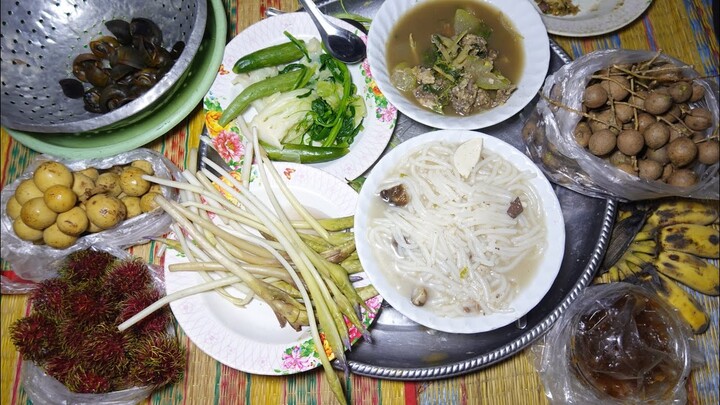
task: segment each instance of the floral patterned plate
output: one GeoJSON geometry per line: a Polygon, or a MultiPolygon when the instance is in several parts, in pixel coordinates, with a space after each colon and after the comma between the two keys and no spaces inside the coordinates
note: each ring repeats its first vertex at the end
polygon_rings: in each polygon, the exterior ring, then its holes
{"type": "MultiPolygon", "coordinates": [[[[214,291],[191,296],[175,301],[170,306],[180,326],[193,343],[211,357],[232,368],[253,374],[274,375],[292,374],[312,369],[321,365],[308,327],[298,332],[287,326],[281,329],[273,312],[268,305],[256,298],[243,308],[236,306],[214,291]]],[[[338,178],[306,165],[291,163],[275,162],[276,168],[300,202],[317,216],[337,217],[353,214],[358,196],[352,188],[338,178]]],[[[203,282],[202,276],[194,272],[168,272],[168,265],[187,261],[183,254],[168,247],[164,257],[166,289],[168,294],[203,282]]],[[[382,301],[380,295],[366,301],[372,312],[363,312],[361,320],[368,327],[375,318],[382,301]]],[[[258,180],[252,182],[251,189],[264,198],[264,191],[258,180]]],[[[350,337],[354,341],[361,337],[356,328],[350,327],[350,337]]]]}
{"type": "MultiPolygon", "coordinates": [[[[204,99],[204,105],[206,116],[206,125],[215,147],[233,168],[241,168],[244,155],[242,135],[233,122],[222,128],[217,121],[223,110],[240,92],[243,87],[232,84],[236,75],[230,69],[239,58],[249,53],[268,46],[289,41],[282,32],[286,31],[300,39],[319,38],[318,31],[307,13],[286,13],[263,20],[247,28],[228,43],[218,75],[204,99]]],[[[380,91],[370,71],[369,64],[366,58],[362,63],[348,66],[359,94],[363,96],[367,110],[362,129],[351,146],[348,154],[339,159],[327,162],[311,164],[311,166],[321,169],[342,179],[351,180],[361,175],[372,166],[384,150],[391,137],[397,118],[397,109],[391,105],[380,91]]],[[[367,37],[349,24],[339,20],[334,20],[337,24],[353,31],[366,41],[367,37]]],[[[249,120],[257,113],[252,107],[244,113],[245,120],[249,120]]]]}

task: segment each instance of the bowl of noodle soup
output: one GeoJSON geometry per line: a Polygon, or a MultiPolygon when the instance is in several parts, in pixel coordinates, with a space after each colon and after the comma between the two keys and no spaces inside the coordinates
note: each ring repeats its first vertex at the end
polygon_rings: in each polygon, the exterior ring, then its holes
{"type": "Polygon", "coordinates": [[[559,271],[565,248],[565,225],[559,202],[549,182],[532,161],[514,147],[494,137],[478,132],[462,130],[441,130],[423,134],[402,143],[393,149],[376,164],[361,189],[355,216],[355,233],[358,256],[371,282],[385,300],[404,316],[428,328],[451,333],[477,333],[496,329],[516,321],[537,305],[550,289],[559,271]],[[469,147],[481,151],[464,170],[455,164],[456,153],[468,156],[469,147]],[[513,212],[510,205],[523,207],[513,212]]]}

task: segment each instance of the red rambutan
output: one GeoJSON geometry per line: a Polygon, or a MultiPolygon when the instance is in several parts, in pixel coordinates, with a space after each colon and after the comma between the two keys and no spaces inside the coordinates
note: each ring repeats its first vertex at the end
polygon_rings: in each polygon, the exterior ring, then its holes
{"type": "Polygon", "coordinates": [[[51,318],[57,318],[61,314],[63,307],[63,300],[69,290],[69,286],[65,280],[58,278],[54,278],[45,280],[38,284],[36,288],[32,291],[31,298],[33,306],[33,310],[51,318]]]}
{"type": "Polygon", "coordinates": [[[164,334],[153,334],[140,337],[132,346],[130,353],[130,362],[129,375],[136,385],[149,385],[160,386],[179,381],[183,374],[186,363],[183,349],[179,345],[177,340],[164,334]]]}
{"type": "Polygon", "coordinates": [[[70,292],[65,301],[64,312],[68,321],[74,322],[79,325],[91,325],[101,323],[113,319],[116,315],[114,308],[106,297],[102,296],[100,291],[79,290],[70,292]]]}
{"type": "Polygon", "coordinates": [[[59,350],[57,343],[55,323],[43,315],[36,313],[30,315],[20,319],[13,323],[10,328],[11,340],[15,346],[22,355],[23,359],[33,361],[42,366],[45,359],[59,350]]]}
{"type": "Polygon", "coordinates": [[[110,392],[113,388],[113,387],[109,378],[103,376],[92,370],[87,370],[80,366],[74,366],[63,383],[70,391],[77,393],[103,393],[110,392]]]}
{"type": "MultiPolygon", "coordinates": [[[[118,325],[149,306],[162,297],[161,293],[154,289],[147,288],[143,290],[134,292],[129,294],[126,299],[119,304],[118,309],[119,314],[115,321],[118,325]]],[[[170,315],[165,309],[156,311],[152,314],[133,326],[131,329],[139,334],[158,333],[164,333],[170,322],[170,315]]]]}
{"type": "Polygon", "coordinates": [[[120,332],[115,325],[108,323],[103,323],[90,328],[82,341],[82,345],[79,352],[79,357],[85,369],[90,369],[106,377],[112,378],[120,375],[125,374],[125,369],[128,363],[128,357],[126,351],[129,347],[130,337],[128,333],[120,332]]]}
{"type": "Polygon", "coordinates": [[[102,251],[90,249],[86,249],[71,253],[66,259],[59,271],[60,276],[74,284],[79,284],[85,282],[99,280],[104,276],[109,266],[118,259],[110,253],[102,251]]]}
{"type": "Polygon", "coordinates": [[[76,365],[77,364],[77,360],[65,354],[58,354],[50,357],[45,361],[44,368],[47,374],[61,382],[64,383],[68,376],[76,365]]]}
{"type": "Polygon", "coordinates": [[[75,359],[79,356],[79,351],[83,343],[82,343],[89,330],[93,325],[79,324],[73,321],[63,320],[57,324],[57,343],[64,356],[75,359]]]}
{"type": "Polygon", "coordinates": [[[137,291],[145,290],[153,285],[151,276],[146,264],[140,259],[136,259],[118,261],[109,269],[105,279],[105,290],[120,300],[124,299],[130,293],[137,291]]]}

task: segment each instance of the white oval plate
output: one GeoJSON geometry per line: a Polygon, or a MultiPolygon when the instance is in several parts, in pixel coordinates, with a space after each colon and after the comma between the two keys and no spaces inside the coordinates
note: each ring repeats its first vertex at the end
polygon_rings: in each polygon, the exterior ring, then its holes
{"type": "MultiPolygon", "coordinates": [[[[274,375],[285,375],[309,370],[320,365],[310,331],[306,326],[299,333],[288,325],[281,329],[273,312],[268,305],[258,299],[254,299],[244,308],[237,307],[214,292],[205,292],[172,302],[170,306],[180,326],[193,343],[204,352],[218,361],[232,368],[253,374],[274,375]]],[[[334,217],[354,214],[358,194],[343,181],[323,171],[299,164],[276,162],[276,168],[300,202],[314,214],[322,214],[328,217],[334,217]]],[[[165,280],[168,294],[202,283],[204,278],[194,272],[169,272],[168,265],[187,262],[187,258],[175,249],[167,248],[164,258],[165,280]]],[[[374,319],[382,300],[379,295],[367,301],[373,313],[363,312],[362,321],[368,326],[374,319]]],[[[261,185],[251,189],[264,201],[265,195],[261,185]]],[[[354,341],[361,337],[353,326],[350,330],[350,337],[354,341]]],[[[275,190],[282,205],[281,191],[275,190]]]]}
{"type": "Polygon", "coordinates": [[[460,130],[441,130],[420,135],[402,143],[394,148],[379,161],[363,185],[360,193],[355,220],[355,231],[357,252],[364,269],[370,280],[380,294],[392,307],[411,320],[429,328],[451,333],[475,333],[493,330],[514,322],[537,305],[550,289],[559,271],[565,248],[565,225],[559,202],[551,185],[535,164],[527,157],[511,145],[494,137],[479,132],[460,130]],[[544,214],[546,246],[542,249],[542,254],[535,273],[516,294],[508,306],[515,310],[509,313],[499,313],[458,317],[443,317],[425,308],[413,305],[384,274],[387,264],[382,262],[374,255],[367,237],[369,224],[369,218],[365,213],[369,212],[372,201],[377,198],[382,183],[389,175],[406,157],[420,146],[427,143],[446,142],[460,143],[473,138],[483,138],[483,149],[499,154],[512,163],[520,170],[536,175],[530,182],[542,204],[542,210],[544,214]]]}
{"type": "MultiPolygon", "coordinates": [[[[287,31],[298,39],[319,38],[319,34],[308,14],[303,12],[283,14],[264,19],[244,30],[231,40],[226,47],[219,73],[204,100],[206,119],[212,137],[216,137],[218,132],[213,132],[212,121],[217,127],[217,117],[241,91],[241,86],[231,83],[236,76],[231,69],[237,59],[247,54],[272,45],[288,42],[287,38],[282,32],[287,31]]],[[[397,111],[380,92],[370,71],[369,64],[366,58],[362,63],[348,66],[358,92],[365,101],[367,114],[363,122],[363,128],[350,146],[350,152],[341,158],[327,162],[311,164],[311,166],[324,170],[333,175],[342,179],[352,180],[364,173],[381,155],[390,139],[397,119],[397,111]]],[[[345,22],[335,19],[335,23],[356,33],[364,40],[368,39],[364,34],[345,22]]],[[[234,168],[240,168],[242,157],[239,153],[227,162],[234,168]]],[[[257,113],[251,106],[243,115],[248,121],[257,113]]],[[[228,136],[238,138],[238,133],[232,133],[228,136]]]]}
{"type": "Polygon", "coordinates": [[[523,37],[524,67],[518,87],[505,104],[491,109],[467,116],[446,116],[435,113],[412,102],[392,85],[389,78],[389,68],[385,57],[387,41],[397,21],[413,6],[426,0],[394,0],[384,2],[372,23],[368,38],[368,57],[372,71],[380,89],[390,102],[402,113],[414,120],[434,128],[451,129],[475,129],[484,128],[501,122],[513,116],[528,104],[537,94],[544,81],[550,61],[549,39],[544,25],[538,13],[527,0],[486,0],[482,1],[501,11],[514,26],[516,32],[523,37]]]}
{"type": "Polygon", "coordinates": [[[580,9],[576,15],[556,16],[543,14],[534,1],[531,1],[541,15],[548,32],[552,34],[571,37],[583,37],[599,35],[615,31],[629,24],[640,16],[651,4],[653,0],[573,0],[574,4],[580,9]]]}

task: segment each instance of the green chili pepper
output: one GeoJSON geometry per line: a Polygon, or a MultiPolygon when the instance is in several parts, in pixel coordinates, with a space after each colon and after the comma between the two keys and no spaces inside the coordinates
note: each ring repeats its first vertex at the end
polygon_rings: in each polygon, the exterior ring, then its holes
{"type": "Polygon", "coordinates": [[[269,96],[278,92],[285,92],[305,86],[312,75],[308,68],[302,66],[302,68],[274,76],[252,84],[243,90],[229,105],[223,112],[217,122],[223,127],[239,115],[255,100],[269,96]]]}
{"type": "Polygon", "coordinates": [[[237,60],[232,69],[235,74],[246,73],[261,68],[286,64],[301,59],[305,54],[301,45],[304,47],[304,41],[295,39],[299,44],[292,42],[285,43],[264,48],[244,56],[237,60]]]}
{"type": "Polygon", "coordinates": [[[345,147],[331,147],[313,146],[298,144],[285,144],[281,150],[269,145],[263,144],[270,159],[277,161],[286,161],[298,163],[317,163],[329,161],[337,159],[345,155],[349,152],[349,148],[345,147]]]}

